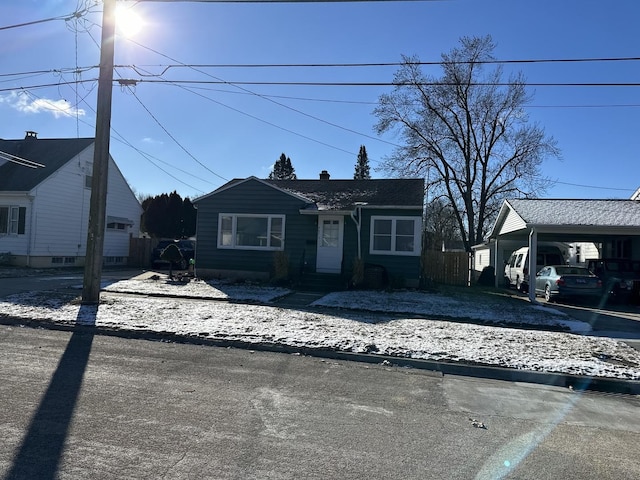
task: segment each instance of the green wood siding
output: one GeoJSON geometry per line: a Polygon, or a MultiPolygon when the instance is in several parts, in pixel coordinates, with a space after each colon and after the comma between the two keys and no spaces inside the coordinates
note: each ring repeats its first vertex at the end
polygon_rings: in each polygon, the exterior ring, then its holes
{"type": "MultiPolygon", "coordinates": [[[[316,260],[318,215],[301,215],[299,210],[305,207],[304,201],[254,179],[249,179],[197,201],[197,242],[196,265],[203,269],[273,273],[275,251],[217,248],[217,240],[219,213],[230,214],[285,215],[285,232],[284,251],[289,260],[290,272],[294,278],[304,272],[315,272],[316,260]]],[[[420,256],[382,255],[369,254],[371,216],[422,217],[421,209],[371,209],[363,208],[362,213],[361,244],[362,257],[365,263],[384,266],[391,279],[416,283],[420,276],[420,256]]],[[[356,224],[349,215],[344,215],[343,269],[344,276],[350,276],[358,249],[356,224]]],[[[336,214],[328,211],[327,215],[336,214]]]]}
{"type": "Polygon", "coordinates": [[[303,201],[255,180],[249,180],[212,195],[197,202],[198,213],[197,239],[198,243],[197,256],[197,267],[207,269],[264,272],[271,273],[276,252],[268,251],[237,249],[218,249],[217,244],[219,213],[238,214],[262,214],[285,215],[285,231],[284,252],[288,257],[292,274],[299,272],[306,257],[311,254],[315,257],[315,243],[317,232],[317,217],[300,215],[299,210],[305,206],[303,201]],[[308,252],[311,247],[314,252],[308,252]]]}
{"type": "Polygon", "coordinates": [[[420,256],[385,255],[381,254],[370,254],[370,238],[371,216],[388,216],[399,217],[406,216],[422,218],[422,211],[417,209],[380,209],[376,210],[372,209],[363,209],[362,232],[362,252],[365,263],[380,265],[384,267],[392,280],[396,279],[401,280],[418,280],[420,277],[420,256]]]}

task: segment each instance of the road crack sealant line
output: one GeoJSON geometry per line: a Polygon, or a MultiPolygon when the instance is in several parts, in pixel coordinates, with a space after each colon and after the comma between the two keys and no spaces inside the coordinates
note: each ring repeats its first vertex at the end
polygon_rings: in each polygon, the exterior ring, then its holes
{"type": "Polygon", "coordinates": [[[11,326],[38,328],[71,332],[78,331],[130,339],[137,339],[219,347],[277,353],[296,354],[312,357],[400,367],[407,367],[427,371],[439,376],[451,375],[547,385],[569,388],[574,391],[593,391],[632,395],[640,395],[640,381],[607,377],[588,376],[551,372],[542,372],[460,362],[447,362],[369,353],[358,353],[328,349],[319,349],[307,347],[299,347],[267,342],[254,343],[238,340],[207,338],[203,335],[179,335],[172,332],[154,332],[146,330],[137,330],[117,329],[99,326],[64,324],[53,321],[26,319],[0,315],[0,324],[11,326]]]}

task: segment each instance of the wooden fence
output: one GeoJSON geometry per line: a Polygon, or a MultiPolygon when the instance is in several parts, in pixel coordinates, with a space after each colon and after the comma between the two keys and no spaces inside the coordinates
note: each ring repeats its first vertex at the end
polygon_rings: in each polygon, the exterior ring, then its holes
{"type": "Polygon", "coordinates": [[[471,258],[471,254],[467,252],[445,252],[434,250],[425,250],[422,255],[422,271],[423,277],[427,284],[431,283],[461,286],[470,286],[471,258]]]}
{"type": "Polygon", "coordinates": [[[130,240],[129,257],[128,264],[132,267],[147,268],[151,266],[151,259],[153,247],[158,242],[150,238],[137,238],[131,237],[130,240]]]}

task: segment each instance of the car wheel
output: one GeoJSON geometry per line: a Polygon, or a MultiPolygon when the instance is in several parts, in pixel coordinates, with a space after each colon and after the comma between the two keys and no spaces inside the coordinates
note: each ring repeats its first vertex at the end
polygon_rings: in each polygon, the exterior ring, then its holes
{"type": "Polygon", "coordinates": [[[504,286],[504,288],[509,289],[511,288],[511,283],[509,278],[505,276],[503,280],[504,286]]]}
{"type": "Polygon", "coordinates": [[[545,301],[550,302],[552,301],[551,291],[550,290],[550,286],[548,285],[545,286],[544,295],[545,301]]]}

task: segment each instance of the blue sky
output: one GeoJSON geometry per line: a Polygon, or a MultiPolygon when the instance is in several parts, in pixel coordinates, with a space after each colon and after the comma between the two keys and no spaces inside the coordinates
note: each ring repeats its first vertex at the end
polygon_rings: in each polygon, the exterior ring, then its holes
{"type": "MultiPolygon", "coordinates": [[[[403,55],[416,55],[423,61],[439,61],[441,53],[457,46],[459,37],[490,34],[497,44],[497,60],[605,58],[640,57],[640,37],[637,32],[640,4],[637,0],[604,1],[600,0],[447,0],[439,1],[329,3],[228,3],[125,1],[146,24],[131,40],[119,34],[115,46],[116,65],[135,65],[137,71],[119,66],[113,77],[147,81],[129,89],[113,86],[111,153],[129,183],[140,195],[175,191],[192,198],[215,189],[229,179],[254,175],[265,179],[281,152],[289,156],[299,178],[316,178],[326,168],[333,178],[352,178],[359,146],[366,146],[375,179],[386,175],[376,168],[398,140],[392,133],[377,137],[373,112],[378,96],[391,90],[390,86],[305,86],[237,85],[233,82],[391,82],[397,67],[357,67],[201,68],[173,67],[164,72],[166,65],[398,63],[403,55]],[[229,83],[186,84],[192,80],[229,83]]],[[[60,19],[17,28],[0,29],[0,138],[23,138],[25,130],[36,130],[40,138],[95,136],[96,81],[99,64],[101,4],[76,22],[60,19]],[[62,82],[70,84],[41,87],[62,82]]],[[[537,122],[558,142],[563,158],[544,163],[542,172],[558,182],[543,195],[548,198],[628,198],[640,185],[638,130],[640,123],[640,87],[537,87],[530,88],[533,99],[527,110],[532,122],[537,122]]],[[[514,64],[505,66],[505,72],[521,70],[530,83],[640,83],[640,61],[616,62],[514,64]]],[[[84,0],[3,0],[0,27],[73,14],[84,0]]],[[[427,72],[438,76],[438,67],[428,67],[427,72]]]]}

